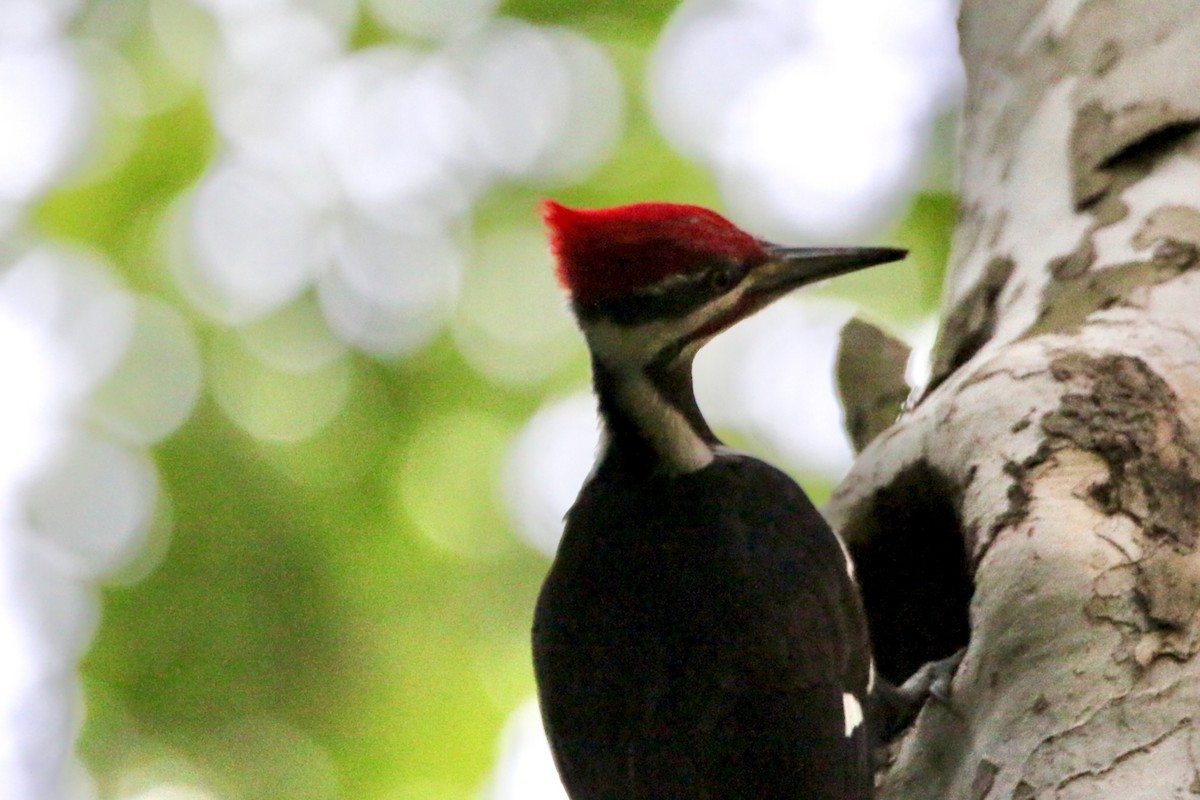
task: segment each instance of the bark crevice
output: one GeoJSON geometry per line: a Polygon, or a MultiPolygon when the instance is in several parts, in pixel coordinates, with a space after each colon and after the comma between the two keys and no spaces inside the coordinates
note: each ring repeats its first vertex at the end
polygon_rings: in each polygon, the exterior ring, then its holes
{"type": "Polygon", "coordinates": [[[1194,109],[1179,109],[1166,102],[1132,104],[1112,112],[1098,101],[1093,100],[1083,105],[1078,111],[1071,134],[1074,204],[1076,211],[1083,211],[1116,187],[1124,188],[1152,171],[1156,163],[1177,149],[1200,128],[1200,121],[1194,109]],[[1123,180],[1118,177],[1118,173],[1126,173],[1123,180]]]}

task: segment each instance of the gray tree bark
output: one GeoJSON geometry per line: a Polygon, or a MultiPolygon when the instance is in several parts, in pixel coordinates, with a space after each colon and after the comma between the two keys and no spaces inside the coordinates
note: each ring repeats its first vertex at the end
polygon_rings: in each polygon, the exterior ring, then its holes
{"type": "Polygon", "coordinates": [[[1200,9],[1188,0],[964,0],[959,26],[969,82],[961,144],[961,219],[955,236],[932,380],[899,419],[868,444],[826,511],[857,557],[882,672],[898,677],[921,661],[947,654],[970,639],[949,706],[928,704],[882,775],[879,796],[891,800],[1192,798],[1200,794],[1200,274],[1200,9]]]}

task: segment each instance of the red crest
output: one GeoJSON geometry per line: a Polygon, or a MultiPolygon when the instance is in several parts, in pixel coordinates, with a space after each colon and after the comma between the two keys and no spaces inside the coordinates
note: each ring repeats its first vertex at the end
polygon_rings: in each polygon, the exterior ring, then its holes
{"type": "Polygon", "coordinates": [[[588,305],[632,292],[672,276],[710,265],[714,260],[754,265],[766,260],[767,255],[758,241],[715,212],[697,206],[665,203],[642,203],[595,210],[570,209],[547,199],[541,206],[542,215],[550,234],[551,246],[557,262],[556,272],[559,282],[579,304],[588,305]]]}

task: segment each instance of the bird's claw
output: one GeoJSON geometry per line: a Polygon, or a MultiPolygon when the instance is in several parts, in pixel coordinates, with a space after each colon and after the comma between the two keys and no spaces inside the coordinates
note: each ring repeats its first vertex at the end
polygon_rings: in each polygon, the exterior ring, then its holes
{"type": "Polygon", "coordinates": [[[951,656],[931,663],[923,667],[931,672],[931,678],[928,690],[928,696],[953,710],[951,704],[951,694],[953,679],[966,652],[966,648],[962,648],[951,656]]]}
{"type": "Polygon", "coordinates": [[[925,664],[898,689],[900,693],[913,702],[922,702],[930,697],[947,707],[951,706],[951,689],[954,676],[966,652],[965,647],[947,658],[925,664]]]}

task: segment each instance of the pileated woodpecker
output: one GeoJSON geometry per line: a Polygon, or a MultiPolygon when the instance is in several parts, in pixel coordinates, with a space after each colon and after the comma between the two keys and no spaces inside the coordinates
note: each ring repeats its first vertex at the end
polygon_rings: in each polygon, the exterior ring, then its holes
{"type": "MultiPolygon", "coordinates": [[[[572,800],[862,800],[872,793],[872,709],[900,696],[874,673],[864,613],[847,551],[795,481],[766,463],[725,447],[707,425],[692,394],[692,358],[710,338],[799,286],[904,257],[905,251],[888,248],[785,248],[759,240],[711,211],[694,206],[648,203],[598,210],[573,210],[547,200],[542,208],[557,261],[557,272],[590,349],[603,436],[597,464],[566,518],[566,531],[537,603],[533,629],[534,664],[543,718],[560,775],[572,800]]],[[[904,698],[917,703],[929,692],[927,680],[904,698]]]]}

